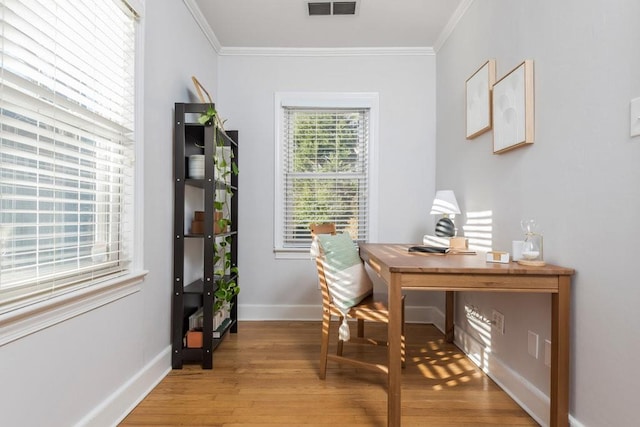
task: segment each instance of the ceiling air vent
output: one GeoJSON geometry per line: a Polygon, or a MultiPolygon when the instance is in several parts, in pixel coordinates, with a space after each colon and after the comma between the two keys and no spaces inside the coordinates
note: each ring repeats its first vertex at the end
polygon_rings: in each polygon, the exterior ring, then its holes
{"type": "Polygon", "coordinates": [[[308,2],[308,6],[309,16],[334,15],[356,15],[356,1],[350,1],[344,2],[308,2]]]}
{"type": "Polygon", "coordinates": [[[333,15],[355,15],[356,5],[356,1],[352,1],[348,2],[333,2],[333,15]]]}
{"type": "Polygon", "coordinates": [[[310,16],[331,15],[331,2],[308,2],[309,17],[310,16]]]}

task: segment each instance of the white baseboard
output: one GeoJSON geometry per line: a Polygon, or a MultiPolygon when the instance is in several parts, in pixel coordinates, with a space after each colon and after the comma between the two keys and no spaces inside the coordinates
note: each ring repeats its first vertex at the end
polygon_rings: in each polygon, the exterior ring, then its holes
{"type": "Polygon", "coordinates": [[[247,304],[238,304],[238,319],[241,321],[317,321],[322,319],[322,310],[320,304],[310,305],[269,305],[247,304]]]}
{"type": "Polygon", "coordinates": [[[581,423],[577,420],[570,414],[569,417],[569,425],[572,427],[586,427],[585,425],[581,423]]]}
{"type": "Polygon", "coordinates": [[[499,359],[485,349],[484,345],[468,334],[461,328],[455,328],[455,343],[467,356],[472,361],[492,379],[533,418],[537,422],[542,426],[549,426],[549,408],[550,402],[549,397],[524,378],[507,366],[499,359]]]}
{"type": "Polygon", "coordinates": [[[146,365],[133,377],[108,397],[75,425],[77,426],[117,426],[133,409],[171,370],[171,347],[168,346],[146,365]]]}
{"type": "MultiPolygon", "coordinates": [[[[461,328],[457,327],[455,331],[455,344],[465,353],[467,357],[492,379],[538,423],[543,427],[549,426],[549,417],[550,399],[546,394],[490,353],[486,352],[484,346],[472,336],[468,334],[461,328]]],[[[573,427],[583,427],[585,426],[569,414],[569,424],[573,427]]]]}
{"type": "MultiPolygon", "coordinates": [[[[238,304],[238,313],[239,320],[243,321],[320,321],[322,318],[322,313],[320,305],[278,305],[280,306],[268,305],[238,304]]],[[[412,306],[406,306],[405,311],[406,321],[410,323],[432,323],[442,331],[444,328],[444,315],[441,311],[434,307],[412,306]]]]}

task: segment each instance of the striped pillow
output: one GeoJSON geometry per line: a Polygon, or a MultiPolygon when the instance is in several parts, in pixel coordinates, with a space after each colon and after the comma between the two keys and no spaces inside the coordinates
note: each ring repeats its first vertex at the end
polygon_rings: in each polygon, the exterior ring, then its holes
{"type": "Polygon", "coordinates": [[[316,237],[321,251],[321,257],[324,267],[327,284],[334,303],[340,308],[347,309],[357,304],[371,294],[373,290],[372,282],[366,272],[355,245],[348,233],[333,235],[320,234],[316,237]]]}

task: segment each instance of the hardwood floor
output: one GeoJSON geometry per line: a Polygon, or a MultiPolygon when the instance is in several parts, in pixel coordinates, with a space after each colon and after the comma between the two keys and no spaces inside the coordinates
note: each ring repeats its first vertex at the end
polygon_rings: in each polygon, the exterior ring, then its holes
{"type": "MultiPolygon", "coordinates": [[[[182,370],[173,370],[122,422],[121,426],[355,426],[386,426],[387,401],[383,375],[329,362],[326,380],[318,379],[320,340],[320,322],[240,322],[238,335],[229,334],[214,354],[213,370],[203,370],[197,365],[188,365],[182,370]]],[[[407,324],[407,366],[403,373],[402,396],[402,426],[537,426],[536,422],[453,345],[445,343],[443,335],[432,325],[407,324]]],[[[354,354],[373,361],[384,360],[385,348],[345,344],[345,355],[354,354]]],[[[365,330],[368,335],[385,339],[385,325],[367,324],[365,330]]]]}

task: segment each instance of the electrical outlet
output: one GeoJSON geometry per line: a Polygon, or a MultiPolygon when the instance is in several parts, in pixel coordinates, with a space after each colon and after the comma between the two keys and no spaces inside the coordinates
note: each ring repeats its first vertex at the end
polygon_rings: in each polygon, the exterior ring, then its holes
{"type": "Polygon", "coordinates": [[[538,340],[539,336],[535,332],[529,331],[528,332],[528,354],[537,359],[538,357],[538,340]]]}
{"type": "Polygon", "coordinates": [[[550,367],[551,365],[551,341],[546,339],[545,340],[545,349],[544,360],[545,366],[550,367]]]}
{"type": "Polygon", "coordinates": [[[630,105],[630,136],[632,137],[640,135],[640,97],[631,100],[630,105]]]}
{"type": "Polygon", "coordinates": [[[492,315],[492,327],[493,329],[499,331],[500,335],[504,335],[505,331],[504,319],[504,315],[496,310],[493,310],[492,315]]]}

